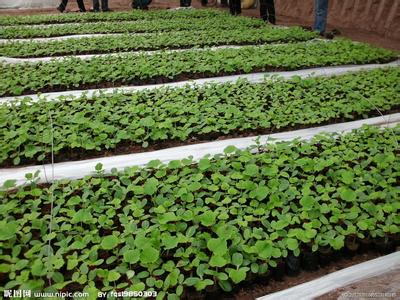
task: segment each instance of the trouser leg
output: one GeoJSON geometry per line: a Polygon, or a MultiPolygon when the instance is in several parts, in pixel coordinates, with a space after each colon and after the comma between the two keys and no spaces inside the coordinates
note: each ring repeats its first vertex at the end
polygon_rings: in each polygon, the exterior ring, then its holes
{"type": "Polygon", "coordinates": [[[99,11],[100,9],[99,0],[93,0],[93,10],[95,11],[99,11]]]}
{"type": "Polygon", "coordinates": [[[59,10],[64,11],[67,5],[68,1],[69,0],[62,0],[59,6],[59,10]]]}
{"type": "Polygon", "coordinates": [[[260,9],[260,17],[265,21],[269,20],[268,19],[267,8],[266,4],[266,0],[261,0],[259,1],[260,9]]]}
{"type": "Polygon", "coordinates": [[[233,1],[235,0],[229,0],[229,4],[228,2],[229,6],[230,14],[233,15],[234,14],[234,10],[233,1]]]}
{"type": "Polygon", "coordinates": [[[233,15],[237,15],[241,13],[241,1],[239,0],[229,0],[230,13],[233,15]]]}
{"type": "Polygon", "coordinates": [[[102,10],[105,11],[109,10],[108,4],[108,0],[101,0],[102,6],[102,10]]]}
{"type": "Polygon", "coordinates": [[[241,14],[241,0],[235,0],[235,11],[237,15],[240,14],[241,14]]]}
{"type": "Polygon", "coordinates": [[[77,0],[78,6],[80,10],[80,11],[84,12],[86,11],[83,0],[77,0]]]}
{"type": "Polygon", "coordinates": [[[325,32],[326,28],[327,19],[328,11],[328,0],[315,0],[315,15],[314,30],[322,34],[325,32]]]}
{"type": "Polygon", "coordinates": [[[274,0],[267,0],[266,2],[266,6],[268,14],[268,21],[273,24],[275,24],[276,23],[275,12],[274,0]]]}

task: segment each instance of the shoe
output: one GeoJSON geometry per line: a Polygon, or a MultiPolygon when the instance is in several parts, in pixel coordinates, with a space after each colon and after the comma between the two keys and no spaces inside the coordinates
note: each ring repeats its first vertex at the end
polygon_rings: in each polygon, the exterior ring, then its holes
{"type": "Polygon", "coordinates": [[[301,26],[302,29],[309,31],[313,31],[312,27],[310,26],[301,26]]]}
{"type": "Polygon", "coordinates": [[[332,34],[337,35],[341,35],[341,32],[337,29],[333,29],[332,32],[332,34]]]}
{"type": "Polygon", "coordinates": [[[61,13],[65,12],[64,11],[64,9],[63,9],[59,6],[58,5],[57,10],[61,13]]]}
{"type": "Polygon", "coordinates": [[[319,35],[324,38],[329,39],[330,39],[330,40],[334,38],[334,34],[331,32],[321,32],[319,35]]]}
{"type": "Polygon", "coordinates": [[[90,9],[89,12],[95,12],[96,13],[101,11],[97,9],[96,9],[90,9]]]}
{"type": "Polygon", "coordinates": [[[104,9],[101,11],[106,12],[113,12],[113,10],[109,9],[104,9]]]}

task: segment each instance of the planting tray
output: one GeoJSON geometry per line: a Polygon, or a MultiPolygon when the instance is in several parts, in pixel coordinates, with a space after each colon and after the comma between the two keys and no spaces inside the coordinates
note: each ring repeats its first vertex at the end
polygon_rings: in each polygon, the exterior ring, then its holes
{"type": "MultiPolygon", "coordinates": [[[[239,149],[244,149],[255,144],[256,137],[247,137],[186,146],[172,148],[150,152],[115,156],[91,159],[79,161],[34,166],[17,168],[0,169],[0,187],[8,180],[16,180],[16,185],[23,185],[26,181],[25,174],[39,172],[38,182],[43,183],[63,179],[74,179],[81,178],[87,175],[93,174],[97,164],[101,163],[106,173],[113,169],[122,170],[127,167],[134,166],[142,166],[153,160],[159,160],[164,163],[185,158],[190,155],[194,160],[198,160],[206,155],[214,155],[222,153],[227,146],[234,146],[239,149]]],[[[279,141],[287,141],[299,138],[303,140],[309,140],[316,135],[323,133],[344,133],[361,127],[366,124],[382,127],[394,126],[400,122],[400,113],[356,121],[317,127],[307,129],[260,136],[258,141],[262,144],[279,141]]]]}
{"type": "Polygon", "coordinates": [[[312,68],[294,71],[276,72],[267,72],[228,76],[215,77],[185,81],[169,83],[138,86],[130,86],[115,88],[94,89],[58,92],[43,93],[39,95],[35,94],[22,96],[0,97],[0,104],[4,104],[8,102],[29,98],[35,101],[42,99],[48,101],[52,101],[56,100],[60,97],[71,99],[79,98],[86,94],[88,98],[103,94],[110,94],[118,92],[127,93],[132,93],[138,91],[149,89],[155,89],[163,87],[182,87],[186,85],[203,85],[211,83],[220,83],[235,82],[242,78],[252,83],[259,83],[269,76],[276,76],[288,79],[299,75],[301,78],[323,76],[333,76],[364,70],[368,70],[389,67],[400,67],[400,60],[396,60],[396,61],[384,64],[349,65],[345,66],[328,67],[312,68]]]}
{"type": "Polygon", "coordinates": [[[369,261],[341,270],[312,281],[275,293],[258,298],[257,300],[294,299],[298,300],[313,299],[336,289],[343,287],[361,280],[391,272],[391,271],[400,269],[400,251],[369,261]]]}

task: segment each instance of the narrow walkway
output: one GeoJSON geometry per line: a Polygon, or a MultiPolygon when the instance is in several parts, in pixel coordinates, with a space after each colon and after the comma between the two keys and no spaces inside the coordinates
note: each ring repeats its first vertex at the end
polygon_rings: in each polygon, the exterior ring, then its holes
{"type": "MultiPolygon", "coordinates": [[[[310,300],[320,296],[319,300],[328,299],[323,295],[331,291],[345,287],[343,290],[348,292],[350,297],[338,298],[341,299],[346,299],[350,298],[355,299],[386,299],[390,298],[395,299],[400,299],[400,294],[396,294],[399,290],[399,284],[395,280],[396,277],[389,277],[392,273],[397,274],[397,279],[400,271],[400,251],[369,261],[341,270],[312,281],[275,293],[256,299],[259,300],[310,300]],[[349,284],[362,285],[363,280],[373,285],[374,280],[366,280],[372,277],[379,278],[378,275],[386,276],[388,280],[387,284],[390,285],[389,293],[394,293],[396,297],[368,297],[367,293],[363,297],[359,295],[352,298],[351,294],[357,292],[349,288],[349,284]]],[[[370,286],[370,291],[374,289],[370,286]]]]}

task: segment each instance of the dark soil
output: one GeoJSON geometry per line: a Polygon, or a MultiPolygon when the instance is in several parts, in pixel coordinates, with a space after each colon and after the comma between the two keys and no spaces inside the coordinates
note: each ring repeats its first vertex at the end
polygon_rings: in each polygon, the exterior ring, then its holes
{"type": "MultiPolygon", "coordinates": [[[[104,150],[102,151],[78,149],[64,149],[62,152],[55,154],[54,159],[55,162],[73,161],[93,158],[127,154],[149,152],[169,148],[188,145],[198,144],[220,140],[225,140],[227,139],[263,135],[308,128],[317,126],[321,126],[365,119],[362,114],[353,113],[353,118],[339,118],[316,124],[306,124],[295,126],[288,126],[280,128],[261,128],[249,130],[232,132],[231,134],[226,135],[219,132],[210,133],[201,135],[193,136],[188,140],[184,142],[177,140],[162,141],[149,144],[149,147],[145,148],[138,144],[133,143],[129,141],[125,141],[118,144],[115,149],[104,150]]],[[[15,168],[51,162],[51,157],[49,153],[43,162],[39,162],[34,158],[27,159],[22,157],[19,165],[15,166],[12,161],[12,159],[9,159],[0,164],[0,168],[15,168]]],[[[400,112],[400,106],[395,106],[390,110],[380,112],[385,115],[386,115],[400,112]]],[[[362,113],[368,115],[368,117],[376,117],[382,115],[377,111],[372,109],[372,111],[362,113]]]]}
{"type": "MultiPolygon", "coordinates": [[[[217,73],[209,72],[196,73],[184,72],[172,77],[165,77],[161,76],[143,79],[136,79],[129,81],[102,82],[93,84],[84,84],[76,86],[55,85],[50,87],[41,88],[37,90],[24,90],[20,95],[16,95],[6,91],[1,97],[9,97],[28,95],[39,93],[59,92],[63,91],[84,90],[94,89],[113,88],[127,86],[137,86],[168,83],[200,79],[236,75],[241,75],[262,72],[274,72],[291,71],[302,70],[306,68],[310,69],[314,68],[336,66],[336,65],[327,63],[329,64],[324,64],[309,66],[299,66],[294,68],[286,67],[281,67],[267,66],[259,68],[255,68],[248,72],[242,70],[238,70],[231,72],[224,72],[222,71],[217,73]]],[[[366,64],[382,64],[392,62],[394,58],[388,59],[376,59],[363,63],[366,64]]]]}

